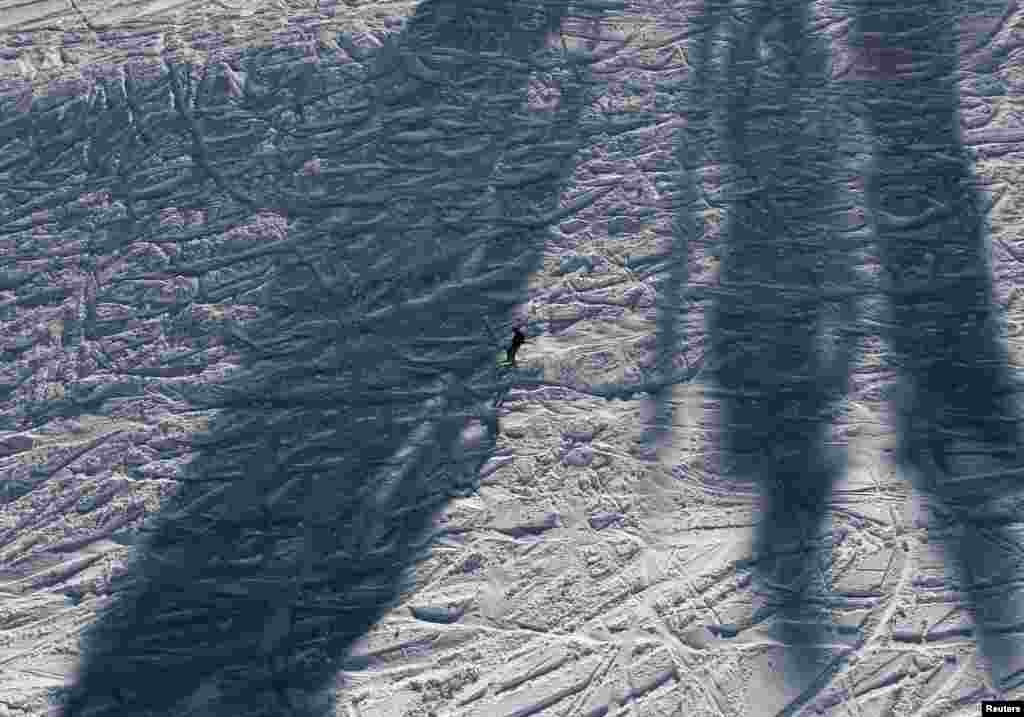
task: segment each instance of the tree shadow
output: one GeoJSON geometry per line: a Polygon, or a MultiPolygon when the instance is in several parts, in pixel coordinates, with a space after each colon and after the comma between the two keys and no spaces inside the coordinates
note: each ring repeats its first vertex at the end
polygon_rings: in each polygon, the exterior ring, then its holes
{"type": "Polygon", "coordinates": [[[1012,633],[1024,620],[1024,603],[1011,586],[1021,567],[1006,545],[1014,546],[1005,503],[1017,496],[1022,485],[1018,408],[1014,404],[1015,384],[999,329],[986,236],[986,217],[968,153],[960,139],[957,28],[972,19],[959,3],[941,2],[926,8],[895,3],[883,9],[853,2],[855,45],[876,50],[876,74],[853,86],[876,144],[866,192],[884,266],[884,288],[891,316],[886,331],[901,389],[896,405],[899,464],[951,518],[960,532],[947,546],[975,620],[981,651],[990,662],[992,680],[1006,688],[1021,681],[1024,659],[1020,638],[1012,633]],[[901,60],[885,65],[885,57],[901,60]]]}
{"type": "MultiPolygon", "coordinates": [[[[507,316],[525,296],[527,278],[538,269],[547,227],[571,209],[558,204],[582,137],[579,116],[590,99],[589,58],[545,47],[570,12],[567,2],[465,3],[421,2],[402,34],[372,55],[366,95],[340,110],[332,147],[319,146],[339,168],[323,178],[325,191],[261,191],[259,178],[240,176],[232,195],[244,205],[270,207],[286,218],[289,237],[274,245],[271,278],[256,292],[260,316],[228,333],[242,353],[241,368],[222,383],[188,396],[194,406],[216,412],[209,431],[193,438],[197,456],[187,468],[182,487],[146,530],[121,591],[83,635],[79,668],[61,715],[153,714],[332,715],[337,676],[353,644],[413,587],[413,567],[430,552],[436,515],[452,498],[474,491],[478,469],[493,451],[497,426],[494,406],[503,386],[493,377],[496,346],[486,331],[486,317],[507,316]],[[538,70],[558,75],[562,101],[547,119],[524,109],[529,78],[538,70]],[[346,162],[365,170],[343,172],[346,162]]],[[[201,272],[252,257],[249,248],[229,257],[205,257],[175,270],[201,272]]],[[[176,108],[188,118],[187,77],[172,76],[176,108]]],[[[268,79],[263,96],[252,99],[250,108],[275,108],[273,83],[268,79]]],[[[300,123],[287,131],[311,141],[318,132],[300,123]]],[[[292,79],[308,88],[319,71],[308,68],[292,79]]],[[[262,81],[255,52],[249,80],[262,81]]],[[[592,2],[586,11],[598,18],[607,10],[592,2]]],[[[350,54],[371,59],[351,43],[350,54]]]]}
{"type": "Polygon", "coordinates": [[[829,641],[827,617],[816,611],[810,593],[821,586],[827,556],[821,554],[828,496],[845,463],[845,450],[827,446],[828,433],[847,390],[849,370],[859,349],[860,319],[852,257],[864,239],[847,228],[847,213],[854,205],[845,188],[854,173],[852,155],[843,146],[844,123],[831,96],[828,38],[812,30],[812,5],[803,2],[751,3],[741,10],[713,1],[705,4],[697,23],[703,34],[692,54],[695,77],[692,85],[704,100],[693,143],[716,149],[722,187],[713,204],[725,207],[720,275],[708,317],[711,393],[719,407],[719,479],[737,486],[758,485],[762,503],[753,539],[755,588],[760,603],[754,621],[776,617],[777,636],[786,646],[787,680],[808,681],[822,670],[813,653],[829,641]],[[709,80],[718,28],[728,17],[718,82],[709,80]]]}
{"type": "MultiPolygon", "coordinates": [[[[761,615],[778,614],[784,644],[825,643],[824,619],[813,617],[808,591],[817,568],[828,495],[845,462],[844,449],[827,448],[827,432],[845,392],[864,329],[864,312],[857,299],[871,292],[855,279],[850,255],[862,242],[844,229],[847,203],[840,188],[850,178],[840,159],[841,127],[833,118],[826,69],[829,44],[809,30],[809,4],[763,2],[731,10],[721,87],[711,91],[701,75],[711,63],[709,32],[692,55],[700,94],[720,98],[717,126],[722,143],[723,201],[729,205],[720,282],[709,323],[714,387],[721,406],[722,477],[759,484],[763,502],[755,535],[755,575],[769,602],[761,615]]],[[[885,332],[901,385],[896,407],[900,465],[946,510],[961,532],[948,545],[979,629],[979,644],[1001,689],[1019,683],[1024,663],[1017,631],[1024,618],[1024,603],[1009,592],[1019,567],[1010,550],[1012,501],[1020,484],[1020,440],[1006,349],[1000,339],[984,237],[984,215],[959,131],[956,77],[959,62],[954,31],[961,18],[948,4],[926,8],[852,2],[853,46],[869,59],[869,67],[839,94],[862,114],[875,145],[866,185],[871,224],[883,263],[882,287],[891,315],[885,332]]],[[[796,652],[786,669],[809,681],[822,669],[796,652]]],[[[698,23],[702,28],[716,27],[725,11],[722,3],[707,4],[698,23]]]]}

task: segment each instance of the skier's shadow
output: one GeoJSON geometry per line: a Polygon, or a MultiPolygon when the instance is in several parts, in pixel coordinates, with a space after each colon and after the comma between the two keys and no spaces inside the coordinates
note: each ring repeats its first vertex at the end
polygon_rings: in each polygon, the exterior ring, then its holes
{"type": "MultiPolygon", "coordinates": [[[[828,616],[815,613],[809,593],[828,557],[820,555],[827,499],[845,461],[844,449],[825,447],[866,323],[851,262],[863,238],[846,230],[846,210],[852,207],[841,191],[852,166],[843,159],[840,128],[830,112],[837,99],[827,74],[828,41],[811,33],[807,2],[755,3],[746,14],[733,13],[722,3],[708,0],[697,23],[714,28],[725,13],[733,20],[721,87],[706,87],[713,33],[707,31],[691,56],[700,96],[721,98],[721,116],[716,127],[730,173],[722,180],[727,210],[720,284],[709,320],[712,384],[720,403],[721,475],[759,484],[763,502],[754,539],[757,591],[768,598],[758,617],[779,617],[780,638],[789,645],[829,644],[828,616]],[[767,56],[758,56],[762,32],[767,56]]],[[[1022,601],[990,588],[1012,579],[1014,561],[985,537],[1010,538],[990,509],[1019,485],[1019,473],[1010,470],[1020,446],[1005,348],[999,339],[983,237],[984,219],[958,128],[956,14],[947,7],[922,9],[895,2],[882,13],[853,1],[853,47],[866,47],[865,35],[902,50],[888,58],[914,57],[914,74],[901,67],[876,67],[874,76],[848,83],[845,92],[861,108],[875,144],[867,185],[870,220],[884,265],[882,285],[891,319],[886,333],[903,392],[897,403],[900,465],[962,525],[965,537],[950,545],[980,631],[979,647],[993,665],[992,677],[1006,687],[1020,676],[1020,648],[1011,631],[1024,617],[1022,601]],[[992,457],[989,478],[969,481],[970,467],[956,456],[954,437],[970,438],[992,457]]],[[[823,669],[808,650],[797,649],[788,668],[810,681],[823,669]]],[[[694,110],[704,119],[716,110],[694,98],[694,110]]]]}
{"type": "MultiPolygon", "coordinates": [[[[178,493],[151,525],[113,602],[83,635],[78,672],[61,712],[64,717],[108,714],[332,715],[336,677],[352,645],[412,588],[413,566],[430,551],[434,518],[450,499],[473,488],[477,470],[494,448],[493,394],[486,389],[495,351],[483,322],[490,316],[506,316],[526,296],[526,280],[539,268],[547,226],[559,217],[559,198],[581,138],[579,116],[589,101],[588,59],[549,46],[570,9],[567,2],[479,3],[474,11],[457,2],[421,2],[402,34],[369,57],[369,97],[338,115],[350,138],[322,151],[363,167],[363,172],[325,172],[323,193],[279,192],[291,231],[303,236],[273,265],[273,276],[261,293],[260,317],[233,333],[243,365],[222,384],[190,397],[197,407],[218,410],[209,431],[194,438],[196,453],[178,493]],[[560,105],[549,118],[525,110],[528,80],[538,67],[560,77],[560,105]],[[474,442],[465,438],[469,423],[492,427],[474,442]]],[[[273,106],[277,93],[269,80],[253,106],[273,106]]],[[[306,70],[304,92],[318,83],[314,70],[306,70]]],[[[251,83],[262,77],[258,60],[249,66],[251,83]]]]}

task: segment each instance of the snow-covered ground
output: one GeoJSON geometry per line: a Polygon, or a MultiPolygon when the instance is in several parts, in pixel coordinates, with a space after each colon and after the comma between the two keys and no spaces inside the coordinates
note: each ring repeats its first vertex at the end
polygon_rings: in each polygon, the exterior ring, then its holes
{"type": "Polygon", "coordinates": [[[974,4],[956,24],[955,65],[929,79],[936,25],[914,39],[886,37],[906,16],[855,24],[855,2],[809,3],[804,16],[665,0],[583,1],[569,12],[556,0],[515,3],[505,16],[491,3],[306,2],[32,2],[0,8],[0,715],[649,716],[979,714],[982,699],[1022,699],[1024,607],[1015,462],[990,458],[1000,422],[967,431],[1024,363],[1024,14],[1011,3],[974,4]],[[515,324],[528,333],[515,372],[498,365],[515,324]],[[933,391],[910,392],[895,366],[931,379],[933,391]],[[956,109],[965,152],[955,149],[941,112],[956,109]],[[897,462],[901,436],[909,440],[917,469],[897,462]],[[884,292],[903,313],[890,332],[884,292]]]}

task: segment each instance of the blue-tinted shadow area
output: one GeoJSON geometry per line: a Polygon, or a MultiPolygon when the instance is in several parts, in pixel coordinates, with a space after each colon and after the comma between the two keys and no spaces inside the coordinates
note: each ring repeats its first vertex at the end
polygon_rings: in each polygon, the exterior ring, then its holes
{"type": "MultiPolygon", "coordinates": [[[[714,393],[721,401],[722,477],[760,485],[762,504],[754,539],[757,592],[767,598],[760,617],[779,617],[780,638],[790,646],[825,644],[827,615],[816,614],[808,592],[822,563],[823,523],[831,489],[845,462],[844,449],[830,446],[828,432],[844,396],[865,326],[882,324],[898,376],[894,410],[898,417],[899,465],[945,512],[956,529],[946,547],[978,627],[979,646],[998,688],[1020,684],[1024,605],[1014,584],[1021,572],[1009,524],[1020,485],[1019,417],[1013,403],[1014,385],[999,332],[986,249],[984,216],[969,157],[960,139],[956,81],[959,62],[955,29],[965,18],[948,3],[847,3],[836,10],[852,19],[851,45],[877,64],[839,89],[828,84],[828,42],[811,31],[811,6],[801,2],[708,3],[703,7],[693,59],[696,90],[711,101],[692,103],[699,118],[712,118],[713,132],[699,122],[692,123],[693,136],[720,140],[722,203],[727,207],[721,279],[709,320],[714,393]],[[865,175],[870,230],[883,264],[880,286],[889,316],[865,322],[865,299],[877,290],[852,268],[864,234],[849,231],[846,214],[853,206],[842,189],[856,174],[855,153],[871,156],[865,175]],[[833,109],[841,102],[854,109],[870,134],[870,146],[846,146],[846,128],[833,109]],[[716,40],[724,47],[717,85],[709,80],[716,40]]],[[[786,680],[812,682],[829,672],[799,650],[787,651],[786,680]]],[[[800,707],[800,697],[784,713],[800,707]]]]}
{"type": "Polygon", "coordinates": [[[851,177],[851,164],[844,159],[842,128],[829,81],[829,41],[812,29],[811,5],[803,2],[755,2],[726,10],[717,4],[706,4],[701,26],[710,29],[693,54],[698,78],[707,74],[714,57],[713,30],[717,28],[724,47],[718,81],[700,79],[703,94],[712,97],[705,112],[714,128],[721,174],[720,204],[725,205],[720,278],[708,319],[713,396],[720,402],[720,469],[725,480],[758,483],[762,498],[754,540],[755,589],[762,598],[756,620],[776,618],[782,642],[793,645],[786,671],[808,672],[814,666],[805,647],[827,642],[822,617],[813,613],[806,594],[816,581],[820,584],[822,533],[827,498],[846,457],[840,449],[826,450],[827,434],[846,391],[849,369],[857,351],[857,316],[851,259],[863,238],[846,230],[846,215],[853,205],[842,189],[851,177]]]}
{"type": "MultiPolygon", "coordinates": [[[[538,268],[547,227],[575,208],[558,203],[583,133],[577,120],[590,99],[589,58],[569,54],[556,40],[569,6],[562,2],[473,3],[421,2],[402,34],[369,56],[350,44],[372,70],[352,79],[366,90],[346,96],[330,126],[309,124],[299,100],[317,93],[319,69],[284,74],[273,51],[247,53],[250,112],[273,109],[275,95],[298,98],[284,129],[330,160],[316,190],[298,185],[275,188],[257,176],[219,177],[209,187],[229,188],[234,202],[272,208],[287,219],[288,236],[257,251],[274,258],[249,298],[260,308],[258,318],[230,329],[231,345],[242,353],[242,366],[223,383],[189,397],[196,407],[217,410],[209,430],[194,439],[198,457],[188,466],[183,487],[147,530],[123,588],[83,637],[80,668],[61,715],[332,715],[337,676],[353,643],[412,589],[412,570],[430,548],[436,514],[449,500],[473,490],[478,469],[493,449],[497,425],[494,406],[502,385],[494,375],[495,357],[504,347],[492,340],[487,324],[501,325],[525,295],[527,278],[538,268]],[[527,81],[538,70],[560,79],[559,109],[543,116],[526,108],[527,81]]],[[[237,282],[254,280],[240,268],[255,255],[250,245],[177,263],[174,272],[239,271],[237,282]]],[[[176,109],[188,120],[196,92],[180,66],[172,80],[176,109]]],[[[591,1],[586,11],[599,18],[605,10],[591,1]]],[[[296,160],[309,150],[296,144],[296,160]]]]}
{"type": "Polygon", "coordinates": [[[882,56],[904,58],[904,67],[883,67],[884,77],[858,83],[854,91],[874,139],[873,164],[867,182],[868,201],[885,271],[883,279],[890,315],[886,331],[900,385],[896,406],[899,463],[948,515],[957,535],[946,547],[974,615],[981,651],[990,662],[996,687],[1020,684],[1024,668],[1020,631],[1024,618],[1024,601],[1014,583],[1023,574],[1010,524],[1018,520],[1013,502],[1021,487],[1022,468],[1019,409],[1014,406],[1015,383],[1010,372],[1006,347],[1001,339],[994,300],[985,215],[969,155],[960,138],[957,27],[980,11],[979,3],[860,4],[852,7],[854,44],[864,48],[868,37],[883,48],[882,56]]]}

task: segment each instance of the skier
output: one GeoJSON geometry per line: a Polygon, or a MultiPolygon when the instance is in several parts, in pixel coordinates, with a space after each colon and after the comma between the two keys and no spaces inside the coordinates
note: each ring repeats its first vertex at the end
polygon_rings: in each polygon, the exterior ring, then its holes
{"type": "Polygon", "coordinates": [[[506,353],[508,362],[513,366],[516,366],[516,354],[520,346],[527,340],[520,328],[516,327],[514,331],[512,342],[506,353]]]}

